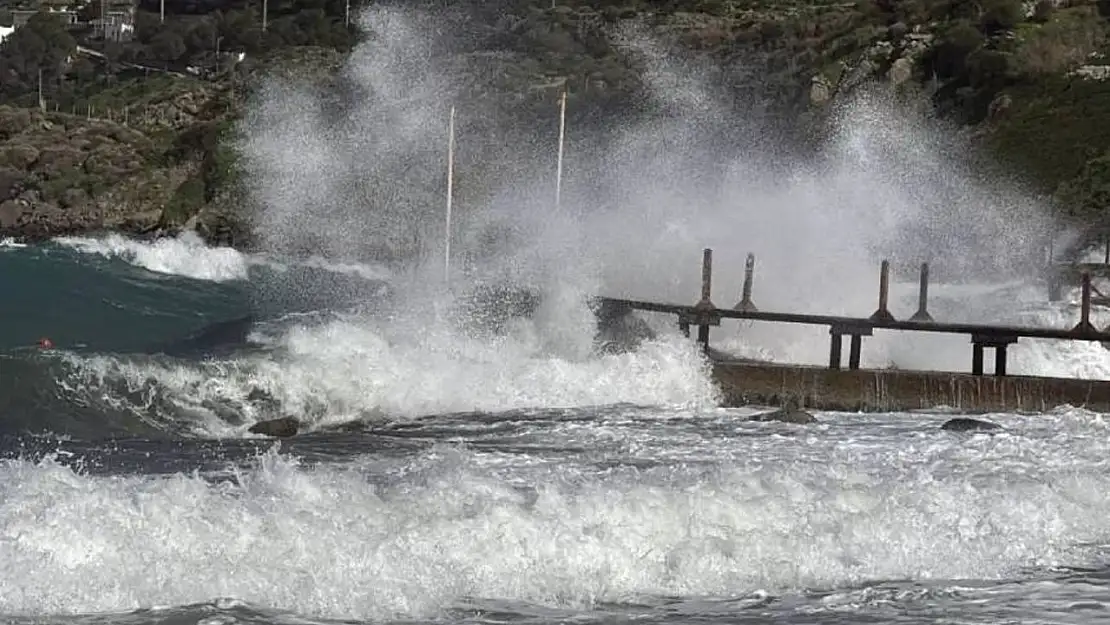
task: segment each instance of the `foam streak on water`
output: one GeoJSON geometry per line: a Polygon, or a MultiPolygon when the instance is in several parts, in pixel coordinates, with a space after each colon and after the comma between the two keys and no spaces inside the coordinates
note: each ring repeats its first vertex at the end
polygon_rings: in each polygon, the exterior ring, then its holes
{"type": "Polygon", "coordinates": [[[102,238],[63,237],[56,239],[57,243],[83,252],[98,254],[107,258],[117,257],[156,273],[178,275],[203,280],[222,281],[244,279],[247,275],[247,266],[241,253],[229,248],[210,248],[194,233],[188,232],[176,238],[167,238],[147,243],[132,240],[117,234],[112,234],[102,238]]]}
{"type": "Polygon", "coordinates": [[[431,618],[476,601],[587,613],[610,604],[650,605],[664,597],[710,600],[745,597],[762,592],[789,599],[775,610],[867,612],[886,602],[914,600],[879,589],[860,595],[852,587],[887,580],[914,580],[948,589],[964,579],[1009,581],[1060,565],[1098,564],[1097,546],[1110,542],[1106,424],[1094,415],[1073,410],[1035,418],[999,417],[1011,430],[996,436],[955,436],[936,430],[940,418],[921,415],[820,415],[825,424],[816,428],[742,423],[735,411],[662,412],[628,409],[506,419],[454,429],[454,443],[440,437],[451,421],[425,420],[431,446],[413,455],[359,455],[337,464],[306,466],[272,450],[227,478],[213,481],[198,475],[92,477],[51,460],[6,460],[0,467],[0,614],[20,615],[121,611],[208,602],[223,597],[307,616],[359,619],[431,618]],[[805,599],[808,589],[843,589],[821,600],[805,599]]]}

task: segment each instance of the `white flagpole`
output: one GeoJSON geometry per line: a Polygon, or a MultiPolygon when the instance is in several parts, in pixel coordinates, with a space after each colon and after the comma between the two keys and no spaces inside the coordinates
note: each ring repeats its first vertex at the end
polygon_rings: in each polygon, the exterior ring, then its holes
{"type": "Polygon", "coordinates": [[[455,143],[455,108],[453,105],[450,110],[449,125],[447,180],[445,221],[444,276],[445,282],[449,282],[450,262],[450,249],[452,220],[453,186],[454,155],[455,143]]]}
{"type": "Polygon", "coordinates": [[[555,206],[557,210],[560,207],[561,197],[561,189],[565,132],[565,119],[567,94],[565,86],[560,99],[560,118],[558,147],[555,198],[555,206]]]}

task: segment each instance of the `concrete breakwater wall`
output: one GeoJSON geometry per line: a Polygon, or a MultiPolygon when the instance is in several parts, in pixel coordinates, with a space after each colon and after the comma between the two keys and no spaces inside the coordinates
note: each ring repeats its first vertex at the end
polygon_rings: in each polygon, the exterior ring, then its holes
{"type": "Polygon", "coordinates": [[[1110,412],[1110,381],[1021,376],[987,376],[945,372],[893,370],[847,370],[808,366],[735,362],[715,362],[712,375],[722,391],[724,405],[732,407],[750,404],[780,405],[787,399],[799,399],[805,407],[824,410],[878,412],[914,410],[948,406],[965,413],[1006,412],[1043,412],[1061,405],[1070,405],[1101,412],[1110,412]]]}

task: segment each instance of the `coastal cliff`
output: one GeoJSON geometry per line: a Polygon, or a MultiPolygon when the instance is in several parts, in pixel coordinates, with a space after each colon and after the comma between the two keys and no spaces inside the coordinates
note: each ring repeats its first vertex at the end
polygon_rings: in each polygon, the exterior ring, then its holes
{"type": "MultiPolygon", "coordinates": [[[[671,55],[718,68],[721,87],[743,97],[764,98],[794,150],[817,147],[828,112],[860,86],[879,82],[949,122],[1024,184],[1051,199],[1044,204],[1064,219],[1086,224],[1101,223],[1110,179],[1110,134],[1099,121],[1110,98],[1110,64],[1106,61],[1109,8],[1095,2],[943,1],[821,3],[761,2],[727,3],[706,0],[694,3],[467,3],[432,13],[442,33],[430,55],[452,69],[458,99],[505,111],[522,134],[542,115],[550,117],[550,91],[566,87],[580,118],[614,124],[638,112],[647,62],[618,44],[630,30],[651,35],[671,55]]],[[[311,14],[318,27],[260,32],[250,13],[229,9],[200,16],[171,15],[162,25],[140,6],[132,46],[100,46],[114,61],[90,66],[82,41],[62,32],[44,16],[15,31],[0,47],[0,72],[12,77],[0,91],[0,236],[35,238],[107,229],[152,237],[193,226],[208,240],[249,246],[252,198],[242,188],[234,133],[255,92],[271,77],[322,85],[340,99],[355,97],[341,68],[353,45],[374,37],[332,11],[291,6],[276,13],[275,23],[301,24],[311,14]],[[138,61],[194,70],[214,61],[205,37],[224,41],[224,56],[215,56],[213,71],[136,72],[138,61]],[[30,73],[37,64],[52,68],[41,103],[30,73]],[[40,58],[20,50],[18,36],[50,41],[40,58]],[[230,52],[238,55],[236,66],[219,65],[230,52]],[[64,52],[69,69],[53,70],[64,52]]],[[[492,185],[514,153],[505,149],[483,154],[488,162],[472,176],[492,185]]],[[[425,3],[408,2],[398,6],[427,11],[425,3]]]]}

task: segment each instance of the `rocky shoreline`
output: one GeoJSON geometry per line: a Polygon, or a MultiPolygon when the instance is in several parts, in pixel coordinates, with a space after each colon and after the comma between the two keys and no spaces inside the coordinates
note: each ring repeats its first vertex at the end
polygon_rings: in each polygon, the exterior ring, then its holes
{"type": "Polygon", "coordinates": [[[245,231],[205,184],[211,157],[195,134],[216,133],[217,115],[200,111],[193,95],[193,101],[177,103],[194,111],[191,117],[170,111],[161,119],[149,117],[131,122],[0,105],[0,239],[11,238],[23,242],[39,242],[60,236],[115,232],[139,238],[155,238],[194,228],[206,241],[235,244],[243,241],[245,231]]]}
{"type": "MultiPolygon", "coordinates": [[[[477,197],[498,185],[498,176],[515,169],[518,153],[493,146],[534,135],[537,119],[550,119],[558,89],[568,89],[573,127],[581,132],[582,124],[612,125],[644,103],[652,77],[646,57],[614,39],[626,22],[643,28],[680,62],[717,67],[709,76],[731,103],[765,98],[788,148],[817,149],[835,106],[865,84],[881,82],[903,101],[949,122],[992,162],[999,162],[1045,201],[1046,208],[1079,221],[1105,223],[1103,198],[1110,137],[1096,122],[1110,94],[1110,10],[1093,3],[1039,3],[1037,12],[1015,0],[1000,0],[980,15],[949,14],[941,4],[805,6],[773,3],[758,10],[714,3],[690,12],[647,7],[576,7],[525,3],[495,20],[477,3],[442,18],[457,32],[438,46],[432,59],[452,80],[442,88],[460,102],[491,110],[488,120],[470,119],[459,129],[481,139],[462,144],[489,144],[466,168],[460,194],[477,197]]],[[[32,242],[59,236],[107,232],[152,239],[193,229],[207,242],[247,249],[252,245],[246,209],[236,189],[235,156],[228,134],[248,108],[246,101],[269,79],[312,86],[326,95],[317,103],[336,118],[366,90],[345,65],[350,47],[269,43],[216,73],[139,76],[112,71],[71,93],[61,106],[46,99],[41,109],[25,107],[36,95],[31,73],[23,92],[1,97],[0,128],[0,237],[32,242]]]]}

